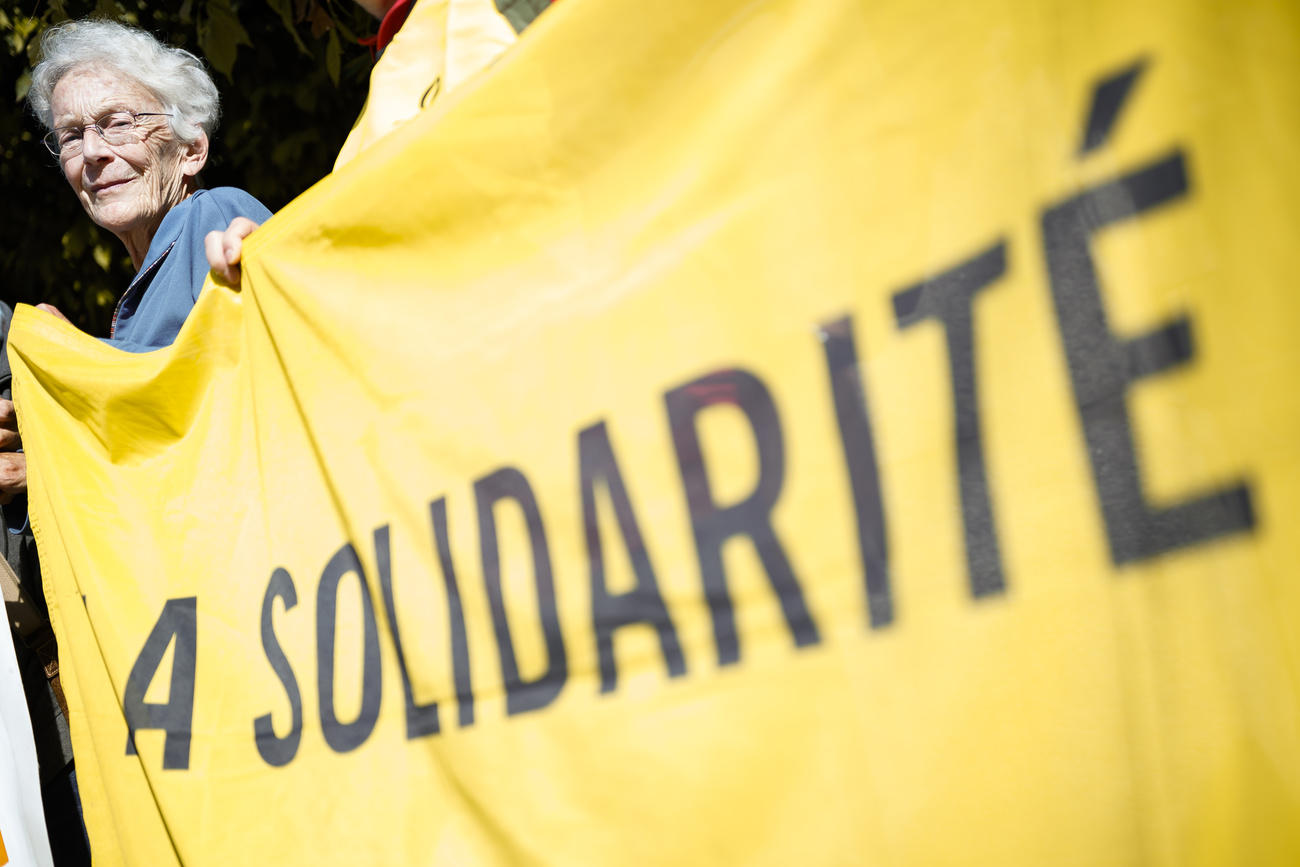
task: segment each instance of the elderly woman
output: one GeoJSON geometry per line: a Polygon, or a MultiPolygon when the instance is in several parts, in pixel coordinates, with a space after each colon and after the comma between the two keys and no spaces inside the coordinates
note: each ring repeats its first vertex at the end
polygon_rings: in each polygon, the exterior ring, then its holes
{"type": "MultiPolygon", "coordinates": [[[[184,50],[166,46],[146,32],[106,20],[82,20],[49,29],[41,40],[41,60],[34,69],[28,99],[33,111],[49,131],[43,143],[55,155],[69,185],[92,220],[119,237],[129,253],[138,272],[117,303],[109,343],[135,353],[171,345],[198,296],[208,272],[203,236],[241,217],[260,223],[271,213],[251,195],[234,188],[202,189],[199,180],[219,113],[218,90],[198,58],[184,50]]],[[[17,427],[11,401],[0,399],[0,504],[26,491],[26,465],[18,446],[17,427]]],[[[51,305],[39,305],[61,317],[51,305]]]]}
{"type": "MultiPolygon", "coordinates": [[[[219,93],[200,61],[187,51],[166,46],[146,32],[106,20],[85,20],[66,23],[45,32],[28,99],[33,111],[49,131],[43,143],[55,155],[69,185],[92,220],[119,237],[138,271],[117,304],[109,344],[135,353],[171,345],[194,304],[208,272],[203,236],[242,217],[260,223],[271,213],[251,195],[234,188],[202,189],[199,180],[219,113],[219,93]]],[[[0,504],[26,491],[26,462],[20,452],[12,403],[0,399],[0,504]]],[[[61,316],[52,306],[40,306],[61,316]]]]}
{"type": "MultiPolygon", "coordinates": [[[[203,240],[208,231],[225,228],[234,218],[266,220],[271,213],[248,193],[232,188],[202,189],[198,177],[206,162],[219,111],[218,91],[199,60],[184,50],[168,47],[143,31],[101,19],[66,23],[47,32],[42,41],[42,58],[34,70],[28,101],[48,132],[44,140],[82,206],[95,223],[116,235],[126,248],[138,272],[118,302],[109,343],[136,353],[172,344],[196,300],[208,272],[203,240]]],[[[40,757],[42,770],[52,775],[42,781],[57,859],[67,863],[88,863],[80,820],[72,803],[73,784],[61,719],[52,713],[53,702],[45,700],[44,669],[36,665],[40,683],[27,683],[37,743],[53,743],[40,757]]],[[[0,505],[25,493],[27,478],[11,401],[0,398],[0,505]]],[[[5,507],[0,529],[30,537],[22,498],[5,507]]]]}
{"type": "Polygon", "coordinates": [[[146,351],[171,344],[198,296],[208,271],[203,236],[240,216],[261,223],[270,212],[248,193],[232,188],[202,189],[198,177],[205,164],[219,112],[218,90],[200,61],[186,50],[165,46],[148,33],[107,20],[83,20],[54,27],[44,35],[28,98],[32,109],[49,132],[44,139],[90,219],[122,240],[138,272],[118,302],[109,341],[128,351],[146,351]]]}

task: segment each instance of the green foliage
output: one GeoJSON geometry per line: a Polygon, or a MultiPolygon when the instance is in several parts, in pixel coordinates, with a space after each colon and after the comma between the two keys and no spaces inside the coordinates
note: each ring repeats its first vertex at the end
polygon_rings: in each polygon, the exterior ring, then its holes
{"type": "Polygon", "coordinates": [[[252,46],[247,32],[243,27],[228,0],[210,0],[198,26],[198,42],[203,55],[212,67],[233,82],[233,69],[237,56],[238,46],[252,46]]]}
{"type": "Polygon", "coordinates": [[[188,49],[206,60],[222,93],[223,114],[203,177],[207,186],[243,186],[275,211],[330,171],[333,160],[363,102],[371,64],[370,54],[355,38],[375,32],[376,22],[349,0],[199,0],[152,4],[139,0],[0,0],[0,82],[14,83],[0,88],[0,200],[0,298],[12,304],[51,302],[89,333],[106,335],[114,304],[135,272],[119,240],[90,223],[40,139],[43,131],[24,103],[41,31],[66,19],[98,15],[141,26],[168,43],[188,49]]]}

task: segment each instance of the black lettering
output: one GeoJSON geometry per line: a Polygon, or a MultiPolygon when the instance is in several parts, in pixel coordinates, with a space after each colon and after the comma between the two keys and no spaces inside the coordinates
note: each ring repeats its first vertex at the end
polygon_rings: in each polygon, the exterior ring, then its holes
{"type": "Polygon", "coordinates": [[[972,597],[979,598],[1002,593],[1006,586],[991,502],[980,428],[977,383],[974,355],[973,303],[975,294],[999,279],[1006,269],[1006,244],[1002,241],[951,269],[894,294],[893,302],[899,328],[906,328],[931,318],[942,322],[946,336],[953,398],[955,440],[968,575],[972,597]]]}
{"type": "Polygon", "coordinates": [[[377,623],[369,588],[354,547],[349,542],[337,551],[323,569],[317,595],[317,665],[320,721],[326,742],[334,751],[342,753],[354,750],[366,741],[377,722],[382,696],[382,674],[377,623]],[[356,720],[344,724],[336,717],[334,696],[335,666],[335,641],[338,587],[343,577],[349,574],[356,575],[361,593],[363,624],[363,663],[361,707],[356,720]]]}
{"type": "Polygon", "coordinates": [[[822,325],[819,332],[823,345],[841,443],[855,507],[857,538],[871,628],[883,628],[894,621],[894,608],[891,587],[884,510],[879,471],[863,379],[861,373],[851,317],[847,316],[822,325]]]}
{"type": "Polygon", "coordinates": [[[273,572],[265,594],[261,614],[261,639],[269,663],[284,687],[291,708],[291,728],[283,738],[275,734],[270,712],[254,720],[255,741],[259,754],[268,765],[279,767],[288,764],[295,756],[300,744],[303,722],[303,710],[300,690],[294,672],[274,632],[273,615],[273,601],[278,598],[282,600],[285,613],[296,606],[298,600],[292,577],[284,568],[277,568],[273,572]]]}
{"type": "Polygon", "coordinates": [[[615,631],[630,624],[641,623],[655,628],[669,675],[675,677],[685,674],[686,666],[676,630],[660,591],[629,496],[615,457],[605,422],[600,422],[580,432],[578,442],[580,481],[592,596],[592,614],[601,674],[601,692],[612,692],[616,687],[618,678],[613,639],[615,631]],[[624,593],[611,593],[605,581],[605,564],[596,503],[596,485],[604,481],[636,579],[635,587],[624,593]]]}
{"type": "Polygon", "coordinates": [[[123,709],[128,728],[126,755],[136,755],[134,736],[138,730],[161,729],[165,731],[162,769],[188,770],[195,687],[197,628],[197,597],[168,599],[160,616],[150,633],[128,676],[123,699],[123,709]],[[173,639],[175,644],[167,703],[146,703],[144,698],[173,639]]]}
{"type": "Polygon", "coordinates": [[[548,545],[539,509],[532,488],[524,475],[516,468],[504,467],[476,481],[475,486],[483,572],[500,659],[507,700],[507,714],[512,715],[537,710],[553,702],[562,689],[567,677],[567,658],[560,627],[548,545]],[[507,616],[503,593],[494,507],[502,499],[512,499],[522,511],[529,533],[533,558],[533,572],[548,661],[546,671],[538,678],[527,682],[520,675],[507,616]]]}
{"type": "Polygon", "coordinates": [[[1189,317],[1179,316],[1135,337],[1117,338],[1108,325],[1097,272],[1091,252],[1091,238],[1101,230],[1187,196],[1188,182],[1184,155],[1178,151],[1116,179],[1098,184],[1043,211],[1042,232],[1054,304],[1107,534],[1112,561],[1117,565],[1148,559],[1173,550],[1253,528],[1255,522],[1250,490],[1242,481],[1167,507],[1151,507],[1142,490],[1126,398],[1132,382],[1189,362],[1195,352],[1189,317]]]}
{"type": "Polygon", "coordinates": [[[450,548],[445,499],[440,498],[430,504],[432,524],[443,576],[449,611],[451,650],[454,680],[458,706],[458,721],[461,728],[472,725],[474,721],[474,706],[466,625],[450,548]]]}
{"type": "Polygon", "coordinates": [[[405,703],[406,735],[408,740],[438,733],[440,729],[437,701],[421,705],[416,701],[404,651],[400,628],[398,624],[392,582],[391,555],[388,525],[376,529],[373,534],[377,569],[394,648],[403,684],[405,703]]]}
{"type": "Polygon", "coordinates": [[[1144,70],[1147,61],[1139,60],[1126,68],[1099,81],[1094,88],[1082,141],[1078,153],[1083,156],[1103,145],[1108,139],[1133,87],[1144,70]]]}
{"type": "Polygon", "coordinates": [[[724,542],[734,536],[745,535],[753,542],[797,647],[818,643],[820,637],[788,558],[772,526],[771,513],[782,490],[784,478],[784,444],[778,414],[770,392],[755,375],[734,369],[714,372],[665,393],[665,402],[672,436],[688,506],[706,600],[710,609],[719,665],[735,664],[740,658],[739,638],[736,631],[734,610],[721,553],[724,542]],[[750,424],[757,446],[759,466],[758,480],[752,493],[742,501],[723,508],[714,498],[702,454],[696,422],[697,415],[709,405],[730,404],[740,408],[750,424]]]}

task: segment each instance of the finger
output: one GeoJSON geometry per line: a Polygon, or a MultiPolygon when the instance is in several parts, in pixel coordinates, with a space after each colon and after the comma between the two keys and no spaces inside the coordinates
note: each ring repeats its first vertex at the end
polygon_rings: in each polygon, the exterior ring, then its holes
{"type": "Polygon", "coordinates": [[[16,452],[0,453],[0,494],[12,495],[25,492],[27,487],[27,477],[26,458],[25,454],[16,452]]]}
{"type": "Polygon", "coordinates": [[[224,232],[215,230],[208,233],[204,238],[205,254],[209,265],[215,275],[228,285],[238,286],[240,279],[240,270],[237,264],[239,256],[237,250],[233,260],[228,251],[224,232]]]}
{"type": "Polygon", "coordinates": [[[18,431],[16,415],[12,401],[5,399],[0,399],[0,451],[13,451],[20,447],[21,441],[18,431]]]}
{"type": "Polygon", "coordinates": [[[0,399],[0,451],[13,451],[21,445],[21,441],[18,431],[16,413],[12,401],[5,399],[0,399]]]}
{"type": "Polygon", "coordinates": [[[228,240],[240,241],[254,232],[261,225],[248,218],[240,216],[233,219],[225,232],[228,240]]]}
{"type": "Polygon", "coordinates": [[[37,309],[44,311],[66,322],[71,322],[58,308],[51,304],[45,303],[36,305],[37,309]]]}
{"type": "Polygon", "coordinates": [[[221,234],[222,254],[227,265],[237,265],[242,260],[242,239],[247,236],[248,232],[242,232],[236,220],[221,234]]]}
{"type": "Polygon", "coordinates": [[[227,266],[223,243],[224,233],[218,229],[206,233],[204,240],[205,253],[209,266],[215,274],[224,276],[227,266]]]}
{"type": "MultiPolygon", "coordinates": [[[[225,261],[230,266],[237,266],[242,260],[242,240],[251,235],[260,225],[245,217],[235,217],[222,235],[222,242],[225,261]]],[[[234,269],[237,276],[239,269],[234,269]]]]}

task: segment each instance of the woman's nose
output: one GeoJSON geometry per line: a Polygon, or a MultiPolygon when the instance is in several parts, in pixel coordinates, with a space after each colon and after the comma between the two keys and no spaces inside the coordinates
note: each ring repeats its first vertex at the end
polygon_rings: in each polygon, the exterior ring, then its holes
{"type": "Polygon", "coordinates": [[[83,158],[88,161],[95,162],[102,161],[111,156],[111,149],[104,141],[95,126],[89,126],[83,131],[82,142],[82,148],[83,158]]]}

